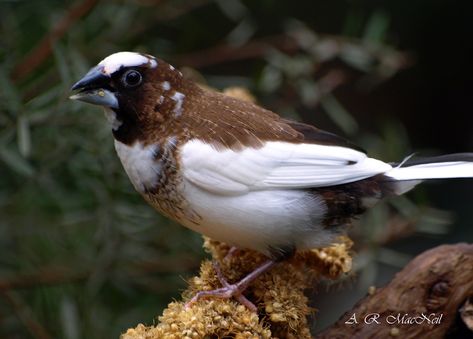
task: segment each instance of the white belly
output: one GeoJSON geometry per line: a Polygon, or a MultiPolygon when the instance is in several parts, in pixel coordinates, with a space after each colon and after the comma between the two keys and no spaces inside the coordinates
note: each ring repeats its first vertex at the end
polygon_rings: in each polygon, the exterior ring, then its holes
{"type": "Polygon", "coordinates": [[[242,195],[228,196],[217,195],[201,189],[190,182],[184,181],[184,194],[190,206],[202,219],[199,225],[184,222],[185,226],[215,239],[244,248],[250,248],[268,254],[268,247],[279,247],[295,245],[299,249],[305,249],[318,247],[326,245],[333,240],[329,232],[322,230],[320,224],[325,212],[325,204],[315,196],[304,191],[294,190],[273,190],[251,191],[242,195]]]}

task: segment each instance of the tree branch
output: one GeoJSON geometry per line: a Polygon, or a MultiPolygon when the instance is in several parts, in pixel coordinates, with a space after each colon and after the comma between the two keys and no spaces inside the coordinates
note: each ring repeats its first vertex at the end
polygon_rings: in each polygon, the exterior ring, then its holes
{"type": "Polygon", "coordinates": [[[436,338],[459,338],[466,334],[473,335],[461,319],[460,309],[473,294],[473,244],[462,244],[453,245],[443,245],[425,252],[414,259],[386,286],[377,290],[357,303],[354,308],[346,313],[331,327],[319,334],[316,338],[386,338],[398,336],[404,338],[421,338],[425,337],[436,338]],[[439,324],[425,320],[421,323],[407,324],[402,322],[409,322],[409,317],[421,316],[423,313],[432,320],[440,317],[439,324]],[[353,314],[358,323],[347,324],[351,317],[353,323],[353,314]],[[372,321],[373,316],[379,315],[376,322],[372,321]],[[397,321],[398,313],[401,320],[397,321]],[[365,316],[367,320],[370,324],[365,323],[365,316]]]}

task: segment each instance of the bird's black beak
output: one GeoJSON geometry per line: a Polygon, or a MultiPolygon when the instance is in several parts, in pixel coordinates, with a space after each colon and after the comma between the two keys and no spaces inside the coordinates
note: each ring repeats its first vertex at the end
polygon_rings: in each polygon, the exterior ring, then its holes
{"type": "Polygon", "coordinates": [[[119,108],[118,101],[114,93],[109,88],[110,76],[104,73],[102,66],[96,66],[89,71],[86,75],[72,86],[71,90],[78,92],[70,96],[70,99],[77,100],[93,104],[117,109],[119,108]]]}

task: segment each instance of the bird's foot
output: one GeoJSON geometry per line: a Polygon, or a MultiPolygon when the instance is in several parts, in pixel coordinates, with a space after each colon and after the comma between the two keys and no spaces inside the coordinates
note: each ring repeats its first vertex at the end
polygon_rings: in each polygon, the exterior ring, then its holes
{"type": "Polygon", "coordinates": [[[215,270],[218,278],[223,287],[209,291],[200,291],[185,305],[186,309],[199,300],[205,298],[216,298],[229,299],[233,297],[252,311],[256,311],[257,309],[255,305],[242,294],[246,289],[250,283],[263,273],[270,269],[276,263],[272,260],[268,260],[259,267],[238,282],[233,284],[229,284],[221,271],[219,264],[215,262],[213,264],[215,270]]]}

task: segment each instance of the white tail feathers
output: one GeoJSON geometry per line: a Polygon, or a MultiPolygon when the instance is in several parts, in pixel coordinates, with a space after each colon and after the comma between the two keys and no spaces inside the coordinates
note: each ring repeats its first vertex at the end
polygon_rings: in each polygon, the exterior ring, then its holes
{"type": "Polygon", "coordinates": [[[458,161],[454,162],[428,163],[406,167],[396,167],[384,174],[397,180],[416,180],[450,178],[464,178],[473,177],[473,162],[467,162],[458,161]]]}
{"type": "Polygon", "coordinates": [[[424,163],[414,165],[405,167],[396,167],[385,173],[385,176],[400,181],[396,190],[396,194],[402,194],[408,191],[423,180],[432,179],[455,178],[468,178],[473,177],[473,162],[467,161],[428,162],[427,158],[424,163]]]}

